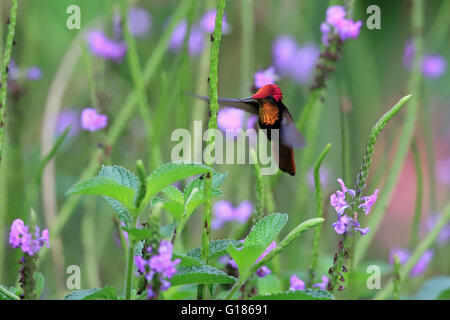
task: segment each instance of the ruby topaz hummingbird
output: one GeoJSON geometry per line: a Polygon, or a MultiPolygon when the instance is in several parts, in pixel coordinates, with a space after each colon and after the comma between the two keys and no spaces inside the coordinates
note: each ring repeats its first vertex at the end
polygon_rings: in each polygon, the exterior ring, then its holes
{"type": "MultiPolygon", "coordinates": [[[[293,148],[300,148],[305,145],[303,136],[298,130],[289,111],[282,101],[282,91],[277,85],[269,84],[260,88],[256,93],[249,97],[242,99],[235,99],[219,98],[218,102],[220,106],[233,107],[258,115],[258,124],[261,129],[266,129],[268,138],[271,142],[271,129],[279,129],[279,153],[274,155],[280,169],[294,176],[296,171],[295,166],[293,148]]],[[[197,97],[204,100],[209,101],[209,97],[197,97]]]]}

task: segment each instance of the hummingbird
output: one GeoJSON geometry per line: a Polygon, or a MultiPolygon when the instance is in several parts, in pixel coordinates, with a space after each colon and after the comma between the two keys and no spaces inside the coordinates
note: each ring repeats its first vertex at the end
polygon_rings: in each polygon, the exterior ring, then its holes
{"type": "MultiPolygon", "coordinates": [[[[258,116],[258,124],[261,129],[267,129],[267,137],[271,142],[271,130],[275,129],[279,129],[279,149],[277,154],[275,150],[274,156],[280,169],[282,171],[294,176],[296,171],[295,165],[293,148],[300,148],[304,147],[305,143],[303,136],[298,130],[289,111],[282,101],[283,97],[281,89],[277,85],[271,84],[267,84],[260,88],[256,93],[249,97],[241,99],[218,98],[219,106],[226,107],[231,107],[240,109],[258,116]]],[[[199,98],[209,102],[209,97],[196,96],[199,98]]]]}

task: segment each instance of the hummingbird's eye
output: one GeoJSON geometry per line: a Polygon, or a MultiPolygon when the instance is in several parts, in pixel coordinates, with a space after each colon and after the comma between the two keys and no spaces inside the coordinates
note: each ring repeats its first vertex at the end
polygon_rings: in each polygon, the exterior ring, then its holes
{"type": "Polygon", "coordinates": [[[274,96],[270,95],[266,97],[269,99],[273,99],[273,97],[274,96]]]}

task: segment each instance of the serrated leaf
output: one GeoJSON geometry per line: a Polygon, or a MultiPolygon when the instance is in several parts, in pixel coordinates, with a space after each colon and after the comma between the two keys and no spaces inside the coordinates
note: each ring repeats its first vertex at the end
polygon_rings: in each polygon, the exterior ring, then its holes
{"type": "Polygon", "coordinates": [[[163,189],[162,190],[163,193],[171,200],[179,203],[182,204],[184,203],[184,194],[179,189],[172,185],[169,185],[163,189]]]}
{"type": "Polygon", "coordinates": [[[117,296],[115,288],[110,286],[106,286],[103,288],[97,288],[81,290],[78,290],[70,293],[64,297],[64,300],[113,300],[117,299],[117,296]]]}
{"type": "Polygon", "coordinates": [[[256,223],[252,228],[249,234],[245,239],[243,247],[239,250],[234,247],[230,246],[227,250],[238,266],[241,278],[245,278],[250,270],[250,268],[276,238],[279,233],[285,224],[288,218],[286,214],[274,213],[265,217],[256,223]]]}
{"type": "Polygon", "coordinates": [[[137,193],[140,187],[140,182],[138,177],[130,171],[123,167],[116,165],[112,166],[102,166],[98,176],[112,179],[116,181],[121,185],[133,189],[137,193]]]}
{"type": "Polygon", "coordinates": [[[200,266],[204,265],[204,262],[199,259],[200,258],[193,257],[179,253],[173,253],[173,259],[180,259],[179,267],[182,268],[186,268],[196,266],[200,266]]]}
{"type": "MultiPolygon", "coordinates": [[[[227,248],[231,245],[235,247],[241,247],[242,245],[243,244],[239,241],[230,239],[223,239],[221,240],[214,240],[210,242],[209,249],[209,254],[208,261],[212,261],[220,257],[228,254],[227,248]]],[[[186,254],[189,256],[194,257],[200,259],[201,255],[201,246],[199,246],[191,250],[186,254]]]]}
{"type": "Polygon", "coordinates": [[[149,201],[152,198],[159,192],[167,186],[177,181],[182,180],[191,176],[208,172],[213,172],[213,169],[205,165],[199,164],[183,163],[168,163],[163,165],[157,169],[150,175],[147,177],[146,182],[147,183],[146,194],[141,204],[146,205],[149,201]]]}
{"type": "Polygon", "coordinates": [[[33,275],[34,279],[36,282],[35,289],[34,293],[35,293],[37,299],[39,299],[42,293],[45,286],[45,280],[43,274],[39,272],[35,272],[33,275]]]}
{"type": "Polygon", "coordinates": [[[306,290],[289,291],[266,295],[259,295],[251,297],[250,300],[332,300],[335,298],[331,294],[326,291],[322,290],[312,289],[304,289],[306,290]]]}
{"type": "Polygon", "coordinates": [[[186,284],[209,284],[213,283],[222,284],[227,284],[234,283],[237,279],[233,277],[228,275],[221,270],[212,267],[207,265],[201,266],[196,266],[185,268],[180,268],[170,281],[173,287],[174,286],[186,284]]]}
{"type": "Polygon", "coordinates": [[[134,190],[128,187],[121,185],[116,181],[110,178],[98,177],[94,177],[79,183],[73,186],[67,191],[66,195],[83,194],[88,194],[93,195],[106,196],[115,199],[120,202],[129,210],[133,207],[133,203],[135,192],[134,190]]]}

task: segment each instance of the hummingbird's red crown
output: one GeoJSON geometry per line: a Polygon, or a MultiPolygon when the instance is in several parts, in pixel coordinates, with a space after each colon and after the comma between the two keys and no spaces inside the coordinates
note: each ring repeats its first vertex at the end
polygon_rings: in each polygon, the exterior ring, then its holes
{"type": "Polygon", "coordinates": [[[252,97],[252,98],[257,99],[263,99],[272,96],[276,102],[283,100],[282,99],[282,92],[280,88],[276,85],[272,84],[267,84],[260,88],[252,97]]]}

